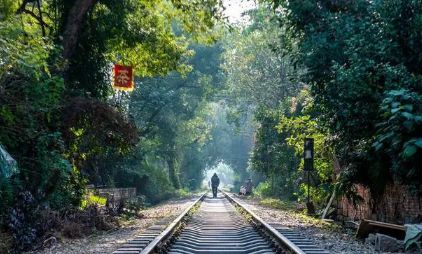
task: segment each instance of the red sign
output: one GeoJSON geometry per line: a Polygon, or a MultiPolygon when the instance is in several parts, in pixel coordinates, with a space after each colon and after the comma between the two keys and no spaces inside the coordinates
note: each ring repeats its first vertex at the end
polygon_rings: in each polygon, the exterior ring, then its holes
{"type": "Polygon", "coordinates": [[[115,89],[127,91],[132,91],[134,88],[133,76],[133,72],[132,67],[128,66],[124,66],[115,64],[114,67],[114,81],[113,86],[115,89]]]}

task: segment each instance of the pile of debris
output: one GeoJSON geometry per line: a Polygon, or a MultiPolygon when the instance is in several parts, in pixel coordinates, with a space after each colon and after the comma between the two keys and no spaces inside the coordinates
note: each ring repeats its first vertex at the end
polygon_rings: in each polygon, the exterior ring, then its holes
{"type": "Polygon", "coordinates": [[[422,253],[422,224],[412,224],[400,225],[370,220],[362,220],[359,226],[357,233],[357,238],[365,239],[365,243],[374,245],[376,251],[385,252],[401,252],[405,251],[411,253],[422,253]]]}

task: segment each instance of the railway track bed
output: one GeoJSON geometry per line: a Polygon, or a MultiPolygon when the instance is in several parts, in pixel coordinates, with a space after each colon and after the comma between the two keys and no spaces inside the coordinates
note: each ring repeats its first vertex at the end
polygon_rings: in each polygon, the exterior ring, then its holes
{"type": "Polygon", "coordinates": [[[212,198],[204,194],[194,202],[177,218],[163,230],[163,224],[154,226],[149,229],[142,235],[130,241],[112,254],[165,253],[175,254],[196,253],[207,253],[214,254],[218,253],[227,254],[271,253],[326,254],[330,252],[316,246],[314,243],[297,232],[278,224],[268,224],[256,215],[231,195],[221,192],[217,198],[212,198]]]}

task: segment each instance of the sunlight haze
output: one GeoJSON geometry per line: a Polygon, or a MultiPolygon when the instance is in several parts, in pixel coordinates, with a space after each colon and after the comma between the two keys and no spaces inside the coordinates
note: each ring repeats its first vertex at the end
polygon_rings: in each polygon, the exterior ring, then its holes
{"type": "Polygon", "coordinates": [[[224,0],[223,2],[224,6],[226,9],[224,12],[225,14],[228,18],[231,23],[243,23],[247,21],[248,20],[246,17],[242,16],[242,13],[248,10],[252,9],[256,6],[255,1],[237,0],[224,0]]]}

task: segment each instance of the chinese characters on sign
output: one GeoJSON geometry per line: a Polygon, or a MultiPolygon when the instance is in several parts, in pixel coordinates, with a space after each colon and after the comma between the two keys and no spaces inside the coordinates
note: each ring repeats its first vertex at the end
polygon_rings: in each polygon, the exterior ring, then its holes
{"type": "Polygon", "coordinates": [[[126,91],[132,91],[134,88],[133,76],[133,72],[132,67],[114,64],[114,78],[113,87],[116,89],[126,91]]]}

